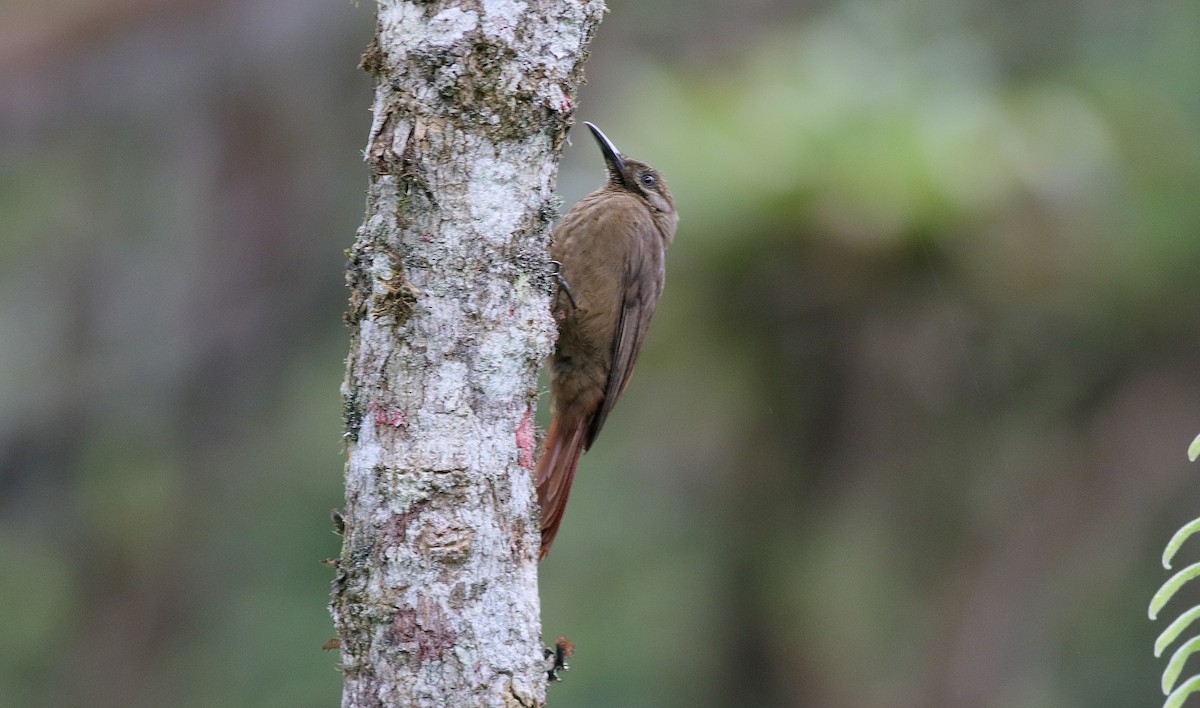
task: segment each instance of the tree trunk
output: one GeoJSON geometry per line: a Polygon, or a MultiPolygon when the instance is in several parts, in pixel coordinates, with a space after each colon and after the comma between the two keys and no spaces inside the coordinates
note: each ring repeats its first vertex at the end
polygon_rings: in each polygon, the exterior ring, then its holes
{"type": "Polygon", "coordinates": [[[554,325],[549,312],[548,226],[557,213],[553,187],[589,39],[605,8],[601,0],[463,0],[419,1],[379,0],[377,34],[363,57],[363,68],[378,78],[366,159],[371,171],[365,219],[348,254],[352,340],[343,390],[347,456],[343,543],[330,606],[340,640],[345,706],[536,706],[545,702],[546,667],[541,648],[537,572],[539,534],[531,475],[537,451],[534,421],[538,367],[553,347],[554,325]]]}

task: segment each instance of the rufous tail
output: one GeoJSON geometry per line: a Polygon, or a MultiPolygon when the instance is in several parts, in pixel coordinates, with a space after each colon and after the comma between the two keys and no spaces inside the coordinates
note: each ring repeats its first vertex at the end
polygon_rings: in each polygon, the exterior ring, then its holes
{"type": "Polygon", "coordinates": [[[586,426],[577,422],[564,425],[560,417],[556,417],[551,423],[546,435],[542,457],[537,464],[535,478],[539,505],[541,510],[541,545],[539,560],[546,557],[557,533],[564,512],[579,459],[584,449],[586,426]]]}

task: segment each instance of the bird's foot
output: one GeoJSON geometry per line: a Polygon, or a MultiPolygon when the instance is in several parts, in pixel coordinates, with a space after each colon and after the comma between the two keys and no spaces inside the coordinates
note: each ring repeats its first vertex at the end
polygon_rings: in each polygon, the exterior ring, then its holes
{"type": "Polygon", "coordinates": [[[562,264],[560,261],[550,260],[551,274],[559,285],[561,291],[565,293],[574,311],[579,309],[568,284],[562,273],[562,264]]]}
{"type": "Polygon", "coordinates": [[[557,640],[553,649],[548,647],[544,648],[548,680],[557,681],[562,681],[561,672],[569,671],[569,666],[565,661],[573,654],[574,648],[572,643],[561,635],[557,640]]]}

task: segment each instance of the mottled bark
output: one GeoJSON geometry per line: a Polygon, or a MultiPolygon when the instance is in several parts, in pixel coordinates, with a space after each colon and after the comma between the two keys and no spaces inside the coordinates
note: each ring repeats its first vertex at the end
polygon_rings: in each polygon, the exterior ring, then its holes
{"type": "Polygon", "coordinates": [[[344,543],[330,605],[341,643],[345,706],[536,706],[545,702],[545,665],[541,649],[537,574],[538,531],[531,473],[535,459],[534,415],[538,367],[552,348],[554,327],[549,311],[548,227],[557,212],[552,189],[589,39],[604,10],[603,2],[562,0],[469,0],[426,2],[379,1],[377,34],[363,57],[363,67],[378,79],[366,158],[371,170],[365,221],[349,254],[350,307],[346,317],[354,333],[343,388],[347,451],[344,543]]]}

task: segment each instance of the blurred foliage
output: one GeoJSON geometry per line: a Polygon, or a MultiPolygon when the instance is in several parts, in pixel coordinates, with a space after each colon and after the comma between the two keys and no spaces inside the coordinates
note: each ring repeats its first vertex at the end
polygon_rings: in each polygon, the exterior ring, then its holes
{"type": "MultiPolygon", "coordinates": [[[[1179,678],[1189,658],[1200,646],[1200,637],[1192,637],[1178,645],[1170,657],[1163,672],[1161,688],[1166,698],[1163,708],[1177,708],[1185,703],[1190,695],[1200,690],[1200,675],[1194,675],[1180,682],[1179,678]]],[[[1168,602],[1177,594],[1183,586],[1200,574],[1200,563],[1194,563],[1170,576],[1151,599],[1148,614],[1151,621],[1155,620],[1168,602]]],[[[1154,643],[1154,656],[1161,657],[1165,649],[1170,647],[1179,636],[1188,631],[1200,613],[1200,605],[1195,605],[1179,615],[1162,630],[1154,643]]],[[[1176,531],[1165,547],[1162,556],[1162,566],[1170,571],[1175,556],[1185,541],[1200,530],[1200,519],[1194,519],[1176,531]]],[[[1198,436],[1189,447],[1188,458],[1195,462],[1198,436]]]]}
{"type": "MultiPolygon", "coordinates": [[[[1194,514],[1197,484],[1178,448],[1197,428],[1200,237],[1200,3],[1110,0],[854,2],[614,2],[593,46],[579,117],[597,122],[627,154],[650,161],[668,177],[683,215],[664,298],[633,386],[582,467],[564,529],[542,575],[545,633],[575,642],[573,669],[550,693],[556,706],[819,706],[1057,708],[1144,705],[1159,683],[1142,604],[1161,580],[1154,562],[1160,540],[1194,514]]],[[[0,568],[0,622],[9,634],[0,664],[0,696],[13,705],[330,706],[340,691],[325,608],[330,572],[316,561],[338,552],[327,511],[340,503],[341,255],[360,219],[370,82],[352,67],[371,32],[371,8],[342,3],[59,0],[0,8],[0,568]]],[[[568,204],[599,184],[601,164],[589,139],[568,148],[559,185],[568,204]]]]}

